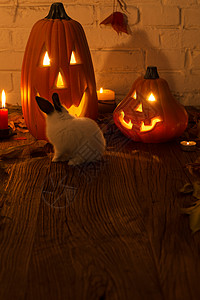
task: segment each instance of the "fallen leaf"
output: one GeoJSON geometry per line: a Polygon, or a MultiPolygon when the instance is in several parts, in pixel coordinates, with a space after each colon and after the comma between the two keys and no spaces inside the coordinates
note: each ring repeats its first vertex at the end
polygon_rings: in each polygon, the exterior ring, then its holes
{"type": "Polygon", "coordinates": [[[188,214],[189,216],[190,228],[192,231],[193,234],[199,230],[200,230],[200,200],[197,200],[194,206],[182,209],[182,213],[188,214]]]}
{"type": "Polygon", "coordinates": [[[191,185],[193,184],[187,183],[179,190],[181,193],[187,194],[192,193],[194,190],[193,186],[191,185]]]}
{"type": "Polygon", "coordinates": [[[0,159],[4,160],[6,159],[10,159],[17,158],[21,155],[25,148],[30,146],[31,145],[35,143],[35,141],[32,142],[28,144],[12,147],[8,147],[10,148],[0,150],[0,159]]]}
{"type": "Polygon", "coordinates": [[[200,182],[198,181],[194,182],[193,183],[193,187],[194,193],[193,191],[193,196],[199,200],[200,200],[200,182]]]}
{"type": "Polygon", "coordinates": [[[127,34],[129,34],[128,31],[128,21],[127,17],[124,13],[118,12],[113,12],[110,16],[103,20],[100,24],[107,25],[111,25],[113,28],[118,34],[123,32],[127,34]]]}
{"type": "Polygon", "coordinates": [[[194,162],[196,163],[191,163],[186,165],[186,167],[190,173],[192,175],[198,178],[200,178],[200,163],[198,162],[194,162]]]}

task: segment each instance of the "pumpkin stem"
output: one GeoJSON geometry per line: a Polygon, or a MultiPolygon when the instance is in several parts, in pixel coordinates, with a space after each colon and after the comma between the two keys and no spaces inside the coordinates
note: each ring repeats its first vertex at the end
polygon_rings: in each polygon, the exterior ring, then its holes
{"type": "Polygon", "coordinates": [[[71,20],[71,19],[67,14],[65,11],[63,4],[59,2],[58,2],[51,4],[50,10],[48,14],[45,18],[48,19],[60,19],[71,20]]]}
{"type": "Polygon", "coordinates": [[[157,67],[153,66],[148,66],[146,72],[144,76],[144,79],[158,79],[159,77],[157,70],[157,67]]]}

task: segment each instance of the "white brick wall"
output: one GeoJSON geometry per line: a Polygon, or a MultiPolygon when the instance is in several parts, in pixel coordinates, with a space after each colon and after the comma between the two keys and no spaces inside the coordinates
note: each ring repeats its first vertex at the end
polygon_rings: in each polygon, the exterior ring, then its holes
{"type": "MultiPolygon", "coordinates": [[[[99,25],[102,20],[112,13],[112,0],[63,0],[67,13],[73,18],[81,23],[85,31],[91,52],[96,76],[97,88],[101,86],[115,90],[118,99],[122,99],[128,92],[134,80],[143,73],[148,65],[157,65],[160,76],[167,80],[172,91],[183,104],[192,105],[200,105],[200,0],[127,0],[129,26],[132,31],[132,35],[119,35],[110,27],[99,25]]],[[[0,0],[0,90],[4,88],[7,92],[8,103],[20,104],[20,72],[24,51],[30,31],[36,21],[46,16],[53,0],[0,0]]]]}

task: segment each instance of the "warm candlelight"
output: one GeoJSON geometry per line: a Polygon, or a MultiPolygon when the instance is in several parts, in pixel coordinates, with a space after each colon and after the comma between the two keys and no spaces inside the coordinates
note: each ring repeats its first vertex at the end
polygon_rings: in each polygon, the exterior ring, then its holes
{"type": "Polygon", "coordinates": [[[105,101],[108,100],[115,100],[115,92],[111,90],[107,89],[103,89],[102,86],[97,92],[97,94],[98,100],[102,100],[100,101],[105,100],[105,101]]]}
{"type": "Polygon", "coordinates": [[[97,91],[98,103],[98,109],[99,113],[112,113],[116,106],[115,99],[115,92],[111,90],[107,89],[103,89],[102,87],[97,91]]]}
{"type": "Polygon", "coordinates": [[[196,146],[196,142],[194,141],[181,141],[180,143],[182,150],[187,151],[191,151],[195,150],[196,146]]]}
{"type": "Polygon", "coordinates": [[[0,130],[8,129],[8,109],[5,108],[6,100],[6,95],[4,90],[3,89],[1,97],[2,103],[2,108],[0,110],[0,130]]]}

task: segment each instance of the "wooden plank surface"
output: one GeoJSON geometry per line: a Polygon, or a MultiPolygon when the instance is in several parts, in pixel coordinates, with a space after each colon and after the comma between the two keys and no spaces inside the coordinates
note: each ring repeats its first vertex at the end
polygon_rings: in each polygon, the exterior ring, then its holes
{"type": "Polygon", "coordinates": [[[179,190],[184,184],[192,179],[185,167],[186,163],[194,162],[199,152],[182,152],[177,142],[155,145],[148,145],[131,142],[127,143],[122,136],[122,144],[109,147],[101,163],[79,167],[70,167],[65,163],[51,163],[51,157],[40,157],[18,160],[11,164],[8,175],[0,174],[2,180],[5,184],[4,189],[8,193],[1,193],[0,203],[5,202],[1,214],[6,217],[1,220],[0,227],[0,299],[121,299],[199,299],[200,285],[199,232],[192,236],[188,224],[188,217],[180,214],[180,208],[185,206],[192,200],[191,196],[181,196],[179,190]]]}

